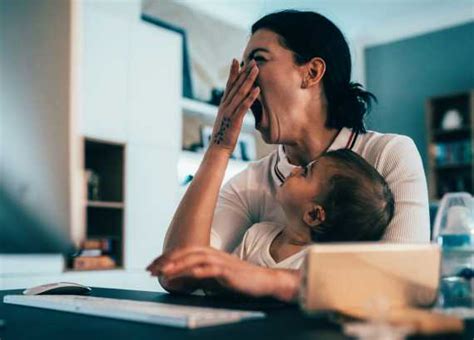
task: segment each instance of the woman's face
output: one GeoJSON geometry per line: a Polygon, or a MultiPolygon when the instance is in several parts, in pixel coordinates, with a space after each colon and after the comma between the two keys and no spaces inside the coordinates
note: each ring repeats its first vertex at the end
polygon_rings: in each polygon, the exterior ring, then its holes
{"type": "Polygon", "coordinates": [[[295,65],[293,53],[278,42],[279,36],[270,30],[259,29],[251,37],[243,54],[243,66],[254,59],[259,69],[259,73],[256,83],[261,89],[260,95],[252,107],[256,122],[256,128],[261,134],[263,139],[268,143],[276,144],[285,143],[290,143],[295,140],[307,121],[304,115],[307,96],[301,86],[305,67],[295,65]]]}

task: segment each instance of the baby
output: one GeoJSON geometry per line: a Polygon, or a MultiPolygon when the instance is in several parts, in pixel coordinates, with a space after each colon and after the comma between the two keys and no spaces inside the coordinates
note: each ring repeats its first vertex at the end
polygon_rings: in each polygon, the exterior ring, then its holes
{"type": "Polygon", "coordinates": [[[282,206],[287,219],[287,226],[269,222],[263,222],[253,225],[244,235],[242,243],[233,251],[239,258],[260,266],[279,268],[298,269],[302,264],[307,247],[313,243],[324,242],[375,241],[380,239],[394,214],[394,198],[385,180],[370,164],[357,154],[347,149],[327,152],[304,168],[297,168],[289,175],[277,192],[277,200],[282,206]]]}

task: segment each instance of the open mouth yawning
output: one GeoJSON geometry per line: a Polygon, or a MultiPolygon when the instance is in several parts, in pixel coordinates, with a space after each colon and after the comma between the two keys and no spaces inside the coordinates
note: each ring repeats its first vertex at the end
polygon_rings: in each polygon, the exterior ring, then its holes
{"type": "Polygon", "coordinates": [[[261,103],[257,98],[252,105],[251,108],[251,110],[255,118],[255,128],[258,128],[262,120],[263,108],[261,103]]]}

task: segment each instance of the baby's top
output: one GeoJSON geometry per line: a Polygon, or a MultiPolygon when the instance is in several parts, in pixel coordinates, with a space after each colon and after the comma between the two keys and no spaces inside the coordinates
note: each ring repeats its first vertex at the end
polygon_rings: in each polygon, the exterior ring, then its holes
{"type": "Polygon", "coordinates": [[[286,226],[271,222],[262,222],[255,224],[247,230],[240,245],[232,253],[242,259],[256,265],[265,267],[274,268],[299,269],[303,263],[304,257],[307,251],[307,247],[295,254],[277,263],[270,254],[270,247],[273,241],[277,236],[286,226]]]}

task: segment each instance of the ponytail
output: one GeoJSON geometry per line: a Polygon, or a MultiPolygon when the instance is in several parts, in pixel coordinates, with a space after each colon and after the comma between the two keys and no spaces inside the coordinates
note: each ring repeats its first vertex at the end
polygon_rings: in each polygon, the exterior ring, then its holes
{"type": "Polygon", "coordinates": [[[326,123],[326,127],[339,129],[343,127],[347,127],[352,129],[358,133],[362,133],[366,132],[364,121],[365,115],[369,113],[372,107],[372,102],[377,102],[376,96],[369,92],[364,90],[361,84],[351,82],[342,89],[338,89],[336,90],[330,86],[332,84],[325,84],[325,91],[328,102],[328,118],[326,123]]]}

